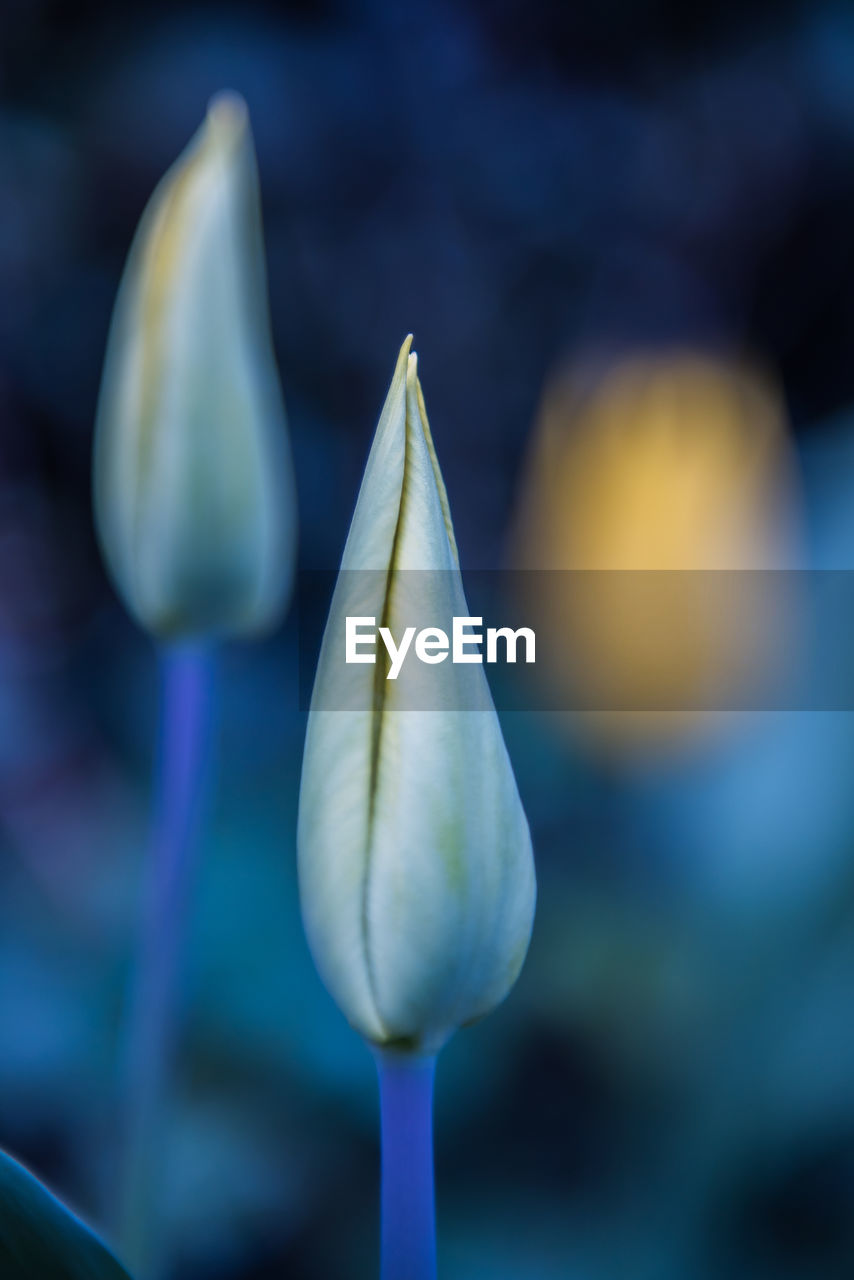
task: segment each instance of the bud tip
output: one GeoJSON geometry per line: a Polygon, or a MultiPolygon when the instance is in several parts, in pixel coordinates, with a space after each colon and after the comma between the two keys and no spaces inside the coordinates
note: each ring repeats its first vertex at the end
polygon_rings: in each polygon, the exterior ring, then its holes
{"type": "Polygon", "coordinates": [[[234,90],[223,90],[214,95],[209,102],[207,110],[207,124],[215,141],[226,147],[236,143],[248,127],[248,109],[244,98],[234,90]]]}

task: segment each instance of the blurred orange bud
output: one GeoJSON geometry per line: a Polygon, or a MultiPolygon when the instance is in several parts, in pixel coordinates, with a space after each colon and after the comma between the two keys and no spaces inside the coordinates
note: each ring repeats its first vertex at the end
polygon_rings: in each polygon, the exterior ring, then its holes
{"type": "Polygon", "coordinates": [[[523,568],[591,571],[569,575],[531,575],[527,605],[538,633],[542,667],[564,704],[594,709],[582,722],[605,744],[622,749],[682,744],[723,711],[751,705],[753,691],[774,666],[791,576],[739,572],[795,567],[794,471],[781,398],[768,378],[754,369],[708,354],[675,352],[622,358],[603,367],[581,367],[558,376],[546,386],[524,487],[513,552],[515,563],[523,568]]]}

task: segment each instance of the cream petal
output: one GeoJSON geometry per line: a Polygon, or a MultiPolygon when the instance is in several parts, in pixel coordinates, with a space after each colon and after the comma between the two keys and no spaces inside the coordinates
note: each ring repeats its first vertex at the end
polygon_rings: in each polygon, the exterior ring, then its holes
{"type": "Polygon", "coordinates": [[[269,331],[257,174],[246,108],[238,98],[225,94],[212,103],[205,124],[156,190],[142,218],[123,277],[111,327],[96,426],[94,486],[97,524],[108,567],[130,610],[153,632],[167,635],[217,631],[239,633],[267,627],[281,612],[291,589],[295,547],[295,496],[283,405],[269,331]]]}
{"type": "Polygon", "coordinates": [[[431,670],[438,710],[413,710],[416,668],[410,666],[392,683],[378,666],[344,666],[330,647],[343,635],[343,617],[355,614],[382,618],[397,636],[415,612],[436,622],[468,614],[445,490],[434,450],[409,338],[403,346],[363,480],[322,647],[307,735],[300,804],[299,857],[302,906],[308,938],[322,977],[353,1025],[371,1040],[435,1047],[459,1025],[485,1013],[505,996],[520,969],[530,935],[536,892],[528,827],[482,666],[444,664],[431,670]],[[344,705],[360,688],[359,710],[329,710],[344,705]]]}

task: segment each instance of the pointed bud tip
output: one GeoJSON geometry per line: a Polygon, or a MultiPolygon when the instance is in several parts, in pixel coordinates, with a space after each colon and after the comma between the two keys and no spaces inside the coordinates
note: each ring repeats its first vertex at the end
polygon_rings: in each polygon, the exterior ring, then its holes
{"type": "Polygon", "coordinates": [[[234,90],[222,90],[212,97],[207,108],[206,124],[213,141],[226,148],[236,145],[248,129],[249,119],[248,107],[243,97],[234,90]]]}

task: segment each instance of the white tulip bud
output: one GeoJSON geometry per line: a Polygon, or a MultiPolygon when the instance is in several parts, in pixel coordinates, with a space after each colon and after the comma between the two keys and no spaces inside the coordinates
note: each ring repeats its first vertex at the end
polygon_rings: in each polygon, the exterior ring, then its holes
{"type": "Polygon", "coordinates": [[[129,255],[112,319],[97,417],[94,466],[95,513],[100,541],[111,576],[127,607],[143,626],[161,637],[248,633],[266,628],[282,613],[292,586],[295,546],[295,494],[283,404],[270,333],[257,171],[246,106],[239,97],[225,93],[212,101],[204,125],[158,186],[145,211],[129,255]]]}
{"type": "Polygon", "coordinates": [[[523,963],[531,932],[536,890],[529,830],[482,665],[417,665],[436,682],[435,709],[413,708],[404,677],[389,681],[377,665],[346,665],[342,660],[346,616],[372,612],[396,637],[402,630],[404,608],[420,590],[430,597],[416,603],[438,620],[467,613],[450,514],[408,337],[403,346],[367,464],[322,645],[308,725],[301,786],[298,839],[301,904],[309,944],[322,978],[353,1026],[373,1043],[433,1053],[456,1028],[487,1013],[508,993],[523,963]],[[353,699],[352,682],[362,682],[361,695],[353,699]]]}

